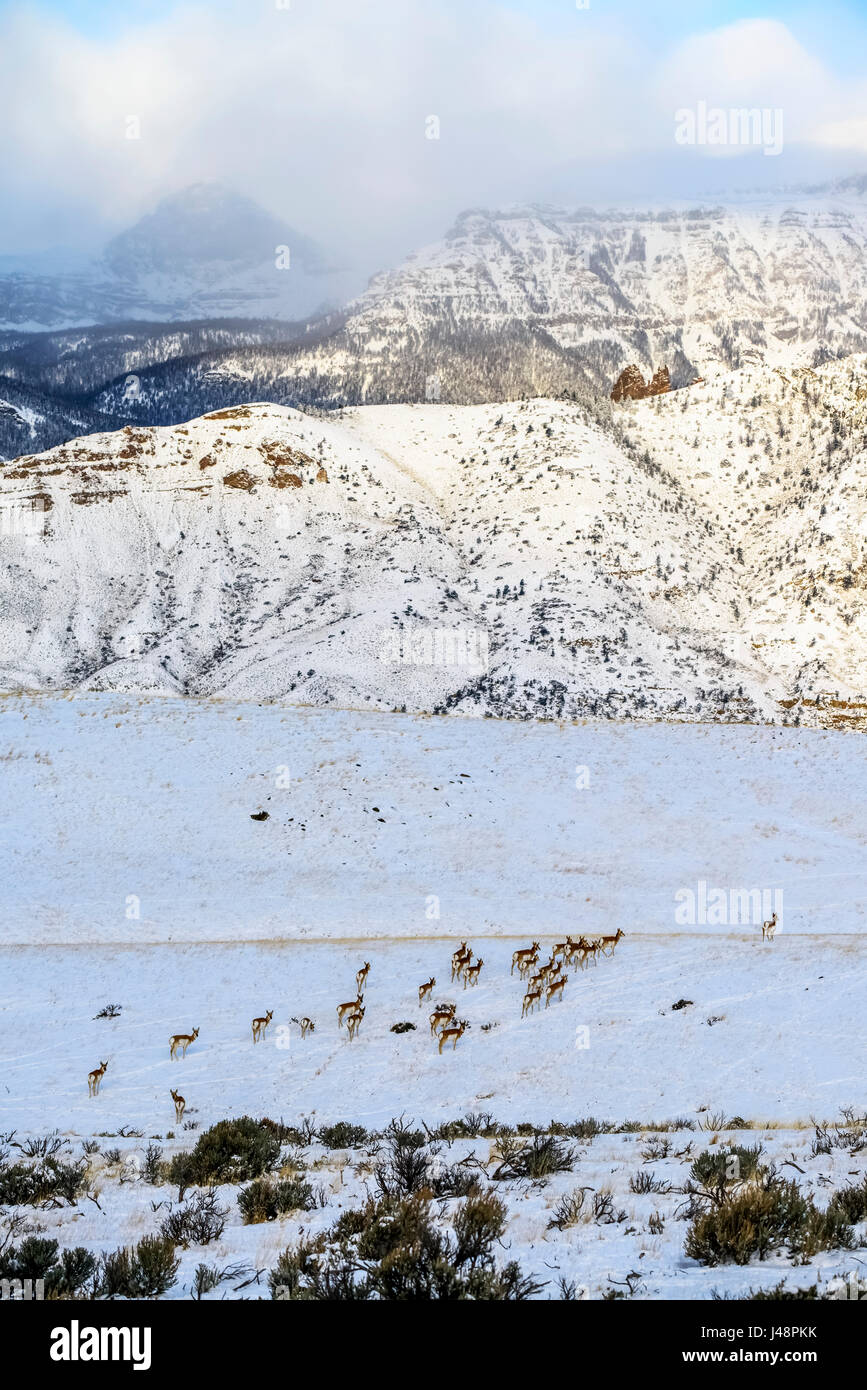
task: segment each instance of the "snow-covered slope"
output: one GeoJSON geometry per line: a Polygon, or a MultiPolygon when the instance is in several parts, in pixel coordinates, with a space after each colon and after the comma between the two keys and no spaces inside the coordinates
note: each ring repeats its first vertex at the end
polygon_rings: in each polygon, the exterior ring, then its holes
{"type": "Polygon", "coordinates": [[[361,707],[567,718],[581,715],[731,719],[862,719],[865,622],[860,595],[864,464],[858,450],[866,366],[855,359],[790,379],[764,368],[593,418],[575,404],[539,400],[502,406],[362,408],[327,421],[275,406],[238,407],[181,426],[97,435],[6,465],[0,473],[0,501],[9,519],[2,545],[0,678],[7,689],[84,687],[166,691],[361,707]]]}
{"type": "Polygon", "coordinates": [[[498,330],[510,321],[530,325],[599,367],[638,359],[645,368],[664,360],[688,380],[687,362],[704,373],[751,363],[806,365],[825,350],[851,351],[867,345],[863,306],[867,284],[867,200],[858,192],[833,197],[767,200],[716,207],[612,213],[529,208],[508,213],[466,212],[443,241],[416,253],[399,269],[375,279],[347,322],[346,337],[363,341],[374,354],[378,343],[428,333],[437,320],[473,332],[498,330]]]}
{"type": "Polygon", "coordinates": [[[750,653],[766,674],[766,689],[788,691],[780,700],[781,710],[819,717],[825,724],[864,726],[867,710],[865,670],[867,557],[865,551],[867,512],[864,441],[867,424],[867,358],[858,355],[821,369],[747,369],[685,391],[626,408],[626,434],[633,447],[647,452],[676,476],[690,502],[703,509],[731,547],[743,602],[736,627],[719,640],[734,642],[736,652],[750,653]]]}
{"type": "Polygon", "coordinates": [[[40,457],[19,459],[2,470],[5,507],[42,506],[43,533],[8,537],[4,552],[0,669],[6,688],[99,687],[164,690],[354,706],[549,715],[704,710],[710,691],[749,686],[731,708],[740,716],[774,710],[747,668],[734,677],[713,635],[732,626],[740,591],[724,539],[697,505],[687,508],[677,482],[632,459],[576,408],[537,403],[500,409],[395,408],[328,423],[276,407],[242,407],[172,429],[132,430],[78,440],[40,457]],[[660,580],[638,598],[623,576],[630,568],[652,566],[660,555],[660,580]]]}
{"type": "MultiPolygon", "coordinates": [[[[865,913],[863,796],[867,751],[861,735],[833,730],[692,726],[556,725],[285,708],[235,702],[126,697],[106,693],[72,697],[5,697],[0,703],[4,892],[0,901],[0,945],[287,942],[443,939],[627,931],[627,944],[638,935],[731,937],[733,943],[760,938],[759,924],[740,913],[699,921],[698,886],[780,895],[780,936],[863,934],[865,913]],[[678,916],[681,889],[696,893],[694,922],[678,916]]],[[[673,962],[670,987],[693,997],[673,962]]]]}

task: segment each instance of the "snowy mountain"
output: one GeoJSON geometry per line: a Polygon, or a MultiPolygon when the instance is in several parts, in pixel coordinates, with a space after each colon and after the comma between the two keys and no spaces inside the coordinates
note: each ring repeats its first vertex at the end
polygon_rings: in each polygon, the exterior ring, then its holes
{"type": "Polygon", "coordinates": [[[362,341],[427,335],[433,323],[474,332],[501,333],[510,322],[526,325],[575,357],[592,377],[634,361],[646,369],[666,360],[677,383],[695,374],[759,363],[798,366],[867,347],[863,307],[867,285],[867,201],[859,184],[830,195],[804,195],[798,200],[748,200],[725,207],[606,212],[529,208],[506,213],[466,212],[441,242],[416,254],[394,272],[376,278],[347,321],[346,337],[362,341]]]}
{"type": "Polygon", "coordinates": [[[858,357],[816,371],[751,368],[701,386],[594,414],[574,403],[539,400],[495,406],[362,407],[329,422],[270,405],[230,408],[180,426],[94,435],[3,467],[1,503],[12,518],[4,534],[0,676],[4,688],[154,690],[352,707],[557,718],[618,717],[860,723],[864,716],[864,462],[858,451],[867,413],[866,359],[858,357]]]}
{"type": "Polygon", "coordinates": [[[47,448],[80,434],[115,428],[115,421],[87,407],[41,393],[7,380],[0,380],[0,459],[11,459],[22,454],[47,448]]]}
{"type": "Polygon", "coordinates": [[[98,259],[69,268],[53,268],[44,256],[0,264],[0,328],[33,331],[133,320],[165,322],[236,317],[293,320],[343,302],[358,288],[357,278],[331,265],[322,251],[306,238],[250,201],[215,185],[201,183],[163,200],[154,212],[111,240],[98,259]]]}
{"type": "MultiPolygon", "coordinates": [[[[441,241],[416,253],[395,270],[377,276],[341,317],[276,346],[231,346],[194,359],[179,358],[147,373],[133,416],[145,423],[173,423],[181,401],[200,411],[262,398],[289,405],[335,405],[435,400],[469,404],[535,395],[607,393],[625,366],[635,364],[648,376],[665,364],[675,386],[750,365],[815,366],[867,348],[867,199],[862,181],[852,180],[837,186],[775,198],[744,198],[725,207],[568,212],[536,206],[504,212],[467,211],[441,241]]],[[[116,411],[122,383],[113,383],[93,399],[99,410],[116,411]]]]}

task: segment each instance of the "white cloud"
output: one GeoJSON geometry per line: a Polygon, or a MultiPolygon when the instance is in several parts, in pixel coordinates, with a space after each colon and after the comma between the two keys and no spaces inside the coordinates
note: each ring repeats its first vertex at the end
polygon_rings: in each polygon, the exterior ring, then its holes
{"type": "Polygon", "coordinates": [[[0,183],[8,200],[4,246],[57,242],[77,225],[124,224],[149,209],[163,193],[203,179],[217,179],[254,197],[301,229],[332,244],[381,248],[386,259],[398,244],[438,230],[462,205],[522,198],[549,169],[575,162],[597,163],[640,151],[672,153],[672,111],[697,99],[787,107],[787,138],[824,139],[858,119],[827,74],[780,23],[751,21],[687,40],[661,59],[641,46],[627,16],[576,11],[574,25],[555,35],[494,0],[466,0],[453,8],[423,0],[379,0],[375,6],[344,0],[293,0],[289,10],[245,0],[225,9],[186,4],[156,23],[130,28],[117,38],[84,37],[35,9],[8,12],[0,23],[0,88],[4,95],[4,137],[0,154],[0,183]],[[441,139],[425,140],[425,117],[440,116],[441,139]],[[141,139],[126,140],[126,117],[141,118],[141,139]]]}
{"type": "MultiPolygon", "coordinates": [[[[824,124],[857,106],[860,96],[853,85],[840,82],[778,21],[757,19],[742,21],[683,41],[660,66],[656,86],[657,101],[671,113],[680,108],[695,108],[699,102],[724,110],[741,109],[782,110],[784,118],[787,144],[825,144],[819,134],[824,124]]],[[[719,148],[717,154],[730,152],[719,148]]]]}

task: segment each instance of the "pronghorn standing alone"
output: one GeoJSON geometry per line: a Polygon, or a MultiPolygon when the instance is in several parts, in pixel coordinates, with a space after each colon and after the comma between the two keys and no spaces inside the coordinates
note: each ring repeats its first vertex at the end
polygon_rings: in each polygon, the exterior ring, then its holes
{"type": "Polygon", "coordinates": [[[99,1067],[95,1069],[88,1074],[88,1088],[90,1096],[96,1096],[99,1092],[100,1082],[108,1066],[108,1062],[101,1062],[99,1067]]]}
{"type": "Polygon", "coordinates": [[[182,1121],[186,1103],[184,1097],[179,1094],[176,1090],[170,1088],[170,1093],[174,1102],[175,1106],[176,1124],[180,1125],[182,1121]]]}
{"type": "Polygon", "coordinates": [[[265,1037],[267,1027],[273,1016],[273,1010],[269,1010],[264,1017],[254,1018],[251,1025],[253,1042],[256,1043],[265,1037]]]}
{"type": "Polygon", "coordinates": [[[312,1032],[315,1031],[315,1023],[308,1017],[306,1016],[300,1019],[299,1023],[302,1039],[304,1039],[308,1031],[312,1032]]]}
{"type": "Polygon", "coordinates": [[[466,966],[464,970],[464,988],[466,989],[468,984],[475,986],[478,984],[479,975],[484,963],[483,959],[479,958],[474,964],[466,966]]]}
{"type": "Polygon", "coordinates": [[[357,988],[357,993],[361,996],[370,968],[370,962],[366,962],[358,971],[356,976],[357,988]]]}
{"type": "Polygon", "coordinates": [[[440,1033],[439,1038],[439,1052],[441,1055],[445,1042],[452,1041],[453,1051],[456,1047],[456,1043],[470,1026],[468,1021],[462,1020],[457,1024],[443,1028],[440,1033]]]}
{"type": "Polygon", "coordinates": [[[522,1012],[522,1018],[536,1006],[540,1005],[542,989],[540,987],[533,989],[528,989],[523,999],[522,1012]]]}
{"type": "Polygon", "coordinates": [[[199,1036],[199,1029],[195,1028],[190,1035],[173,1035],[170,1039],[170,1059],[176,1059],[179,1047],[183,1058],[189,1045],[199,1036]]]}
{"type": "Polygon", "coordinates": [[[419,985],[418,990],[418,998],[420,1008],[425,998],[429,997],[436,983],[435,977],[431,977],[426,983],[419,985]]]}
{"type": "Polygon", "coordinates": [[[773,941],[777,926],[777,913],[775,911],[770,919],[763,922],[762,929],[762,939],[773,941]]]}

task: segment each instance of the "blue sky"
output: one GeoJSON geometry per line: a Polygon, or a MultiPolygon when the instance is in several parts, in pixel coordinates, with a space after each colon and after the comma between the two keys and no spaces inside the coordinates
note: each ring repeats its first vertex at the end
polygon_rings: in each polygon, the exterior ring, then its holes
{"type": "MultiPolygon", "coordinates": [[[[849,68],[867,68],[867,0],[824,0],[821,4],[796,3],[791,0],[655,0],[651,3],[638,3],[634,0],[590,0],[590,10],[577,14],[573,0],[502,0],[504,6],[534,18],[544,28],[554,33],[567,31],[577,21],[615,21],[620,17],[631,26],[637,25],[643,37],[662,43],[700,30],[718,27],[743,18],[774,18],[783,21],[797,36],[819,48],[828,60],[849,68]]],[[[118,34],[160,18],[181,7],[177,0],[32,0],[28,6],[63,18],[81,33],[94,36],[118,34]]],[[[202,7],[214,12],[267,5],[268,0],[206,0],[202,7]]],[[[433,7],[445,10],[466,7],[467,0],[430,0],[433,7]]],[[[299,10],[323,0],[291,0],[291,6],[299,10]]],[[[8,0],[2,0],[0,10],[15,8],[8,0]]],[[[375,10],[377,0],[364,0],[368,9],[375,10]]]]}

